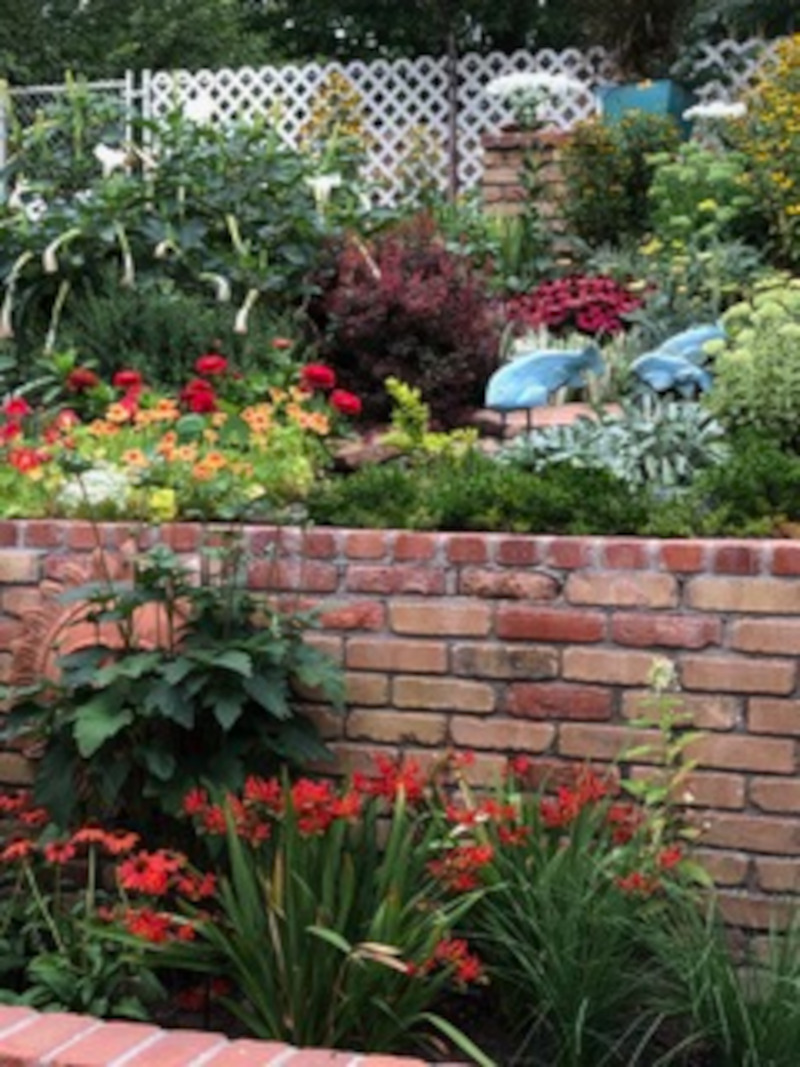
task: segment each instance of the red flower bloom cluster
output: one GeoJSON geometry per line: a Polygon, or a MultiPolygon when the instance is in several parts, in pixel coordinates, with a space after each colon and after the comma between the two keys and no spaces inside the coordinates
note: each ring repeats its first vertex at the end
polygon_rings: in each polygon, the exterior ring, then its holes
{"type": "Polygon", "coordinates": [[[209,382],[201,378],[193,378],[186,385],[180,393],[180,400],[192,413],[203,414],[214,413],[217,409],[217,400],[215,391],[209,382]]]}
{"type": "Polygon", "coordinates": [[[595,803],[608,795],[614,786],[606,779],[601,778],[589,768],[582,768],[578,773],[575,788],[563,786],[559,787],[555,797],[547,797],[542,800],[540,806],[540,817],[544,826],[553,829],[565,827],[575,821],[586,806],[595,803]]]}
{"type": "Polygon", "coordinates": [[[183,941],[193,940],[196,935],[194,927],[189,921],[176,918],[175,916],[148,908],[127,909],[122,918],[123,923],[127,931],[134,936],[155,944],[161,944],[176,940],[183,941]]]}
{"type": "Polygon", "coordinates": [[[642,811],[630,803],[617,803],[610,806],[606,817],[608,822],[612,827],[612,841],[616,844],[624,844],[630,841],[635,835],[642,823],[642,811]]]}
{"type": "Polygon", "coordinates": [[[32,409],[25,398],[17,396],[9,398],[3,405],[3,413],[9,421],[17,420],[26,416],[32,414],[32,409]]]}
{"type": "Polygon", "coordinates": [[[206,377],[213,377],[220,376],[226,373],[228,369],[228,360],[222,355],[215,353],[209,353],[199,357],[194,364],[194,368],[197,374],[206,377]]]}
{"type": "Polygon", "coordinates": [[[471,984],[479,982],[483,979],[484,973],[482,963],[478,956],[470,952],[468,942],[463,939],[447,938],[438,942],[431,957],[419,966],[409,965],[406,973],[413,974],[427,974],[435,968],[440,967],[452,969],[454,978],[462,984],[471,984]]]}
{"type": "Polygon", "coordinates": [[[163,850],[153,852],[141,851],[123,862],[117,868],[117,879],[120,886],[125,890],[142,893],[151,896],[164,896],[173,885],[174,876],[183,870],[187,864],[186,857],[163,850]]]}
{"type": "Polygon", "coordinates": [[[642,300],[623,285],[606,276],[571,275],[558,280],[543,282],[531,292],[511,299],[506,303],[506,314],[510,320],[530,329],[546,327],[552,331],[564,331],[575,330],[598,337],[617,335],[626,328],[623,316],[642,307],[642,300]]]}
{"type": "Polygon", "coordinates": [[[489,864],[494,857],[494,851],[491,845],[470,845],[454,846],[446,852],[444,858],[430,861],[427,866],[431,874],[447,888],[455,892],[465,892],[479,887],[481,883],[479,873],[481,869],[489,864]]]}
{"type": "Polygon", "coordinates": [[[76,367],[67,375],[65,383],[67,389],[72,392],[80,393],[85,392],[100,385],[100,380],[97,374],[89,368],[83,367],[76,367]]]}
{"type": "Polygon", "coordinates": [[[301,369],[300,378],[301,386],[312,391],[318,390],[325,391],[334,390],[336,383],[336,375],[332,368],[325,364],[313,363],[305,366],[301,369]]]}
{"type": "Polygon", "coordinates": [[[638,871],[634,871],[625,876],[621,876],[616,879],[616,885],[623,891],[634,895],[647,896],[651,895],[659,886],[658,879],[638,871]]]}
{"type": "Polygon", "coordinates": [[[130,369],[123,369],[116,372],[112,379],[112,385],[116,388],[124,390],[139,389],[143,386],[143,381],[142,376],[138,371],[130,369]]]}
{"type": "Polygon", "coordinates": [[[377,772],[375,775],[353,774],[353,785],[357,792],[367,796],[379,796],[393,802],[402,789],[407,801],[413,803],[419,801],[424,795],[425,780],[422,775],[418,763],[413,760],[395,760],[383,755],[377,755],[374,760],[377,772]]]}
{"type": "Polygon", "coordinates": [[[356,417],[361,414],[362,408],[362,403],[359,397],[352,393],[342,389],[334,389],[329,398],[329,401],[332,407],[341,414],[350,417],[356,417]]]}

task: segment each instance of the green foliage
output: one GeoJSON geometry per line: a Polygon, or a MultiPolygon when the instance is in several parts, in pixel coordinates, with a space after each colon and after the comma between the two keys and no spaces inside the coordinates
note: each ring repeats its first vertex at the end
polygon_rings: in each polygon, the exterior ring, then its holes
{"type": "Polygon", "coordinates": [[[800,280],[778,276],[757,285],[751,299],[734,305],[724,314],[722,322],[730,338],[725,342],[716,342],[708,348],[715,357],[715,385],[709,399],[709,406],[724,424],[733,429],[751,428],[771,438],[785,449],[800,449],[800,296],[800,280]]]}
{"type": "Polygon", "coordinates": [[[713,902],[705,916],[696,907],[686,906],[666,916],[661,927],[653,926],[649,932],[651,945],[667,978],[657,1005],[665,1014],[689,1023],[689,1035],[679,1052],[696,1048],[718,1067],[794,1067],[800,1036],[800,1005],[796,994],[800,980],[800,919],[795,911],[787,929],[772,927],[765,950],[758,951],[754,943],[748,945],[743,959],[737,960],[730,949],[730,934],[713,902]]]}
{"type": "Polygon", "coordinates": [[[398,464],[365,467],[347,478],[320,483],[307,501],[312,521],[340,525],[455,530],[489,530],[542,533],[633,532],[646,520],[647,508],[642,495],[606,471],[581,469],[565,464],[553,464],[536,476],[473,451],[458,459],[442,456],[423,465],[406,468],[398,464]]]}
{"type": "Polygon", "coordinates": [[[526,438],[519,438],[504,448],[499,458],[528,470],[544,472],[550,464],[568,464],[574,467],[605,470],[632,486],[671,491],[690,484],[701,469],[722,462],[727,454],[722,427],[700,404],[684,401],[663,401],[644,395],[638,401],[625,403],[620,413],[603,413],[593,418],[582,418],[569,425],[538,430],[526,438]]]}
{"type": "MultiPolygon", "coordinates": [[[[231,979],[240,995],[225,1002],[255,1037],[303,1046],[356,1049],[374,1052],[408,1048],[409,1042],[425,1046],[432,1027],[442,1029],[479,1065],[492,1067],[487,1057],[429,1011],[438,997],[459,976],[442,951],[456,922],[469,911],[475,896],[449,902],[428,869],[439,829],[419,815],[422,781],[412,763],[400,768],[384,758],[380,776],[334,787],[329,781],[250,779],[241,797],[231,798],[221,842],[223,875],[212,910],[188,909],[197,919],[198,944],[176,945],[156,957],[162,965],[182,966],[231,979]]],[[[200,806],[193,797],[196,833],[207,834],[209,805],[200,806]]]]}
{"type": "Polygon", "coordinates": [[[567,195],[565,199],[565,216],[576,236],[594,245],[605,243],[618,244],[627,237],[641,237],[649,228],[648,192],[654,172],[652,154],[676,152],[680,139],[678,127],[672,119],[633,111],[618,123],[609,126],[593,120],[577,124],[563,150],[563,165],[567,195]]]}
{"type": "Polygon", "coordinates": [[[747,159],[740,153],[711,148],[690,140],[680,145],[676,154],[658,153],[652,159],[655,169],[648,195],[654,237],[667,244],[673,241],[699,248],[708,244],[744,236],[751,231],[756,211],[756,204],[751,185],[747,179],[747,159]]]}
{"type": "Polygon", "coordinates": [[[429,430],[430,415],[429,406],[422,401],[420,391],[395,378],[391,377],[386,380],[385,385],[394,405],[392,412],[390,430],[380,438],[382,443],[399,449],[413,459],[420,460],[439,455],[457,457],[476,443],[478,431],[467,429],[455,430],[448,432],[433,432],[429,430]]]}
{"type": "Polygon", "coordinates": [[[79,85],[68,97],[64,122],[58,110],[28,131],[7,169],[6,178],[16,189],[23,176],[32,186],[31,194],[22,194],[22,206],[0,211],[0,276],[6,290],[0,320],[0,336],[15,336],[23,377],[37,348],[54,349],[61,325],[69,320],[73,303],[87,291],[114,295],[108,277],[118,277],[118,288],[178,292],[202,298],[209,307],[227,305],[229,332],[245,336],[253,307],[268,308],[270,318],[297,308],[310,293],[309,277],[325,240],[356,214],[354,190],[347,184],[323,208],[320,203],[318,169],[336,170],[335,152],[316,162],[288,148],[268,121],[230,125],[193,123],[175,111],[162,124],[145,124],[157,158],[115,138],[106,148],[120,163],[103,176],[93,153],[100,133],[79,85]],[[34,222],[29,196],[35,192],[44,201],[34,222]]]}
{"type": "Polygon", "coordinates": [[[4,737],[41,741],[44,751],[36,770],[35,796],[63,826],[73,819],[77,808],[111,819],[123,811],[139,825],[149,825],[162,814],[174,815],[185,792],[195,783],[206,782],[220,788],[238,788],[249,772],[271,760],[300,764],[327,756],[310,721],[298,714],[293,686],[299,683],[342,708],[342,678],[327,658],[302,640],[310,618],[259,605],[241,583],[246,562],[236,545],[203,551],[200,583],[168,549],[159,545],[137,559],[130,582],[106,580],[69,592],[69,600],[88,601],[88,612],[79,612],[73,624],[98,623],[97,642],[58,658],[59,680],[43,679],[7,694],[12,707],[4,726],[4,737]]]}

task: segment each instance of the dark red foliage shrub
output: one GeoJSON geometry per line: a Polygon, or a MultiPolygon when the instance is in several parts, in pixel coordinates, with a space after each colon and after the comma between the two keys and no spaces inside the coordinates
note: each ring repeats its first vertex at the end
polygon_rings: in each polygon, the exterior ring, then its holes
{"type": "Polygon", "coordinates": [[[351,239],[341,248],[330,276],[316,279],[322,290],[310,312],[322,335],[321,355],[335,370],[338,384],[362,398],[364,419],[370,424],[386,422],[392,406],[382,383],[392,375],[420,389],[424,400],[430,405],[432,420],[444,429],[458,425],[466,410],[482,405],[486,382],[497,364],[500,338],[500,320],[487,294],[484,278],[463,258],[445,249],[431,220],[423,217],[395,228],[369,245],[351,239]]]}
{"type": "Polygon", "coordinates": [[[531,292],[511,299],[506,303],[506,313],[509,320],[529,329],[547,328],[552,332],[567,332],[575,330],[595,337],[612,336],[624,330],[626,326],[622,316],[641,307],[642,300],[623,285],[608,276],[571,275],[554,281],[543,282],[531,292]]]}

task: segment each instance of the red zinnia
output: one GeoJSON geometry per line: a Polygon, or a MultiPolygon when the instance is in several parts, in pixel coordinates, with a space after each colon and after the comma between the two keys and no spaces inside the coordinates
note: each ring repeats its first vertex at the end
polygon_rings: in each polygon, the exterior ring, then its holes
{"type": "Polygon", "coordinates": [[[130,369],[124,369],[115,373],[111,382],[115,388],[127,390],[140,388],[143,383],[142,375],[138,371],[130,369]]]}
{"type": "Polygon", "coordinates": [[[301,385],[311,389],[329,390],[333,389],[336,383],[336,378],[335,373],[332,368],[324,364],[315,363],[317,364],[309,364],[302,368],[300,376],[301,385]]]}
{"type": "Polygon", "coordinates": [[[194,413],[204,414],[213,412],[217,409],[216,395],[211,385],[203,379],[196,378],[189,381],[180,394],[180,400],[194,413]]]}
{"type": "Polygon", "coordinates": [[[198,358],[193,366],[197,374],[211,377],[225,374],[228,368],[228,362],[225,357],[216,353],[208,353],[198,358]]]}
{"type": "Polygon", "coordinates": [[[83,392],[96,387],[100,384],[100,380],[97,374],[89,368],[83,367],[76,367],[67,375],[66,382],[66,387],[73,392],[83,392]]]}
{"type": "Polygon", "coordinates": [[[22,397],[17,396],[7,400],[3,406],[3,411],[6,416],[12,419],[23,417],[32,413],[32,409],[26,400],[22,397]]]}
{"type": "Polygon", "coordinates": [[[341,389],[337,389],[332,392],[329,399],[331,404],[340,414],[351,417],[357,417],[362,412],[362,403],[359,397],[352,393],[341,389]]]}

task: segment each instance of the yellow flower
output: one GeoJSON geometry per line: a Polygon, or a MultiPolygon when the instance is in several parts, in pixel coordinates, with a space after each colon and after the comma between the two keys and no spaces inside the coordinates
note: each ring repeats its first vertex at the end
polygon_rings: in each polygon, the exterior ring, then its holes
{"type": "Polygon", "coordinates": [[[177,503],[175,490],[167,487],[152,489],[148,496],[147,503],[150,516],[154,521],[165,522],[170,521],[177,516],[177,503]]]}
{"type": "Polygon", "coordinates": [[[108,408],[106,412],[106,420],[115,424],[121,424],[131,420],[133,414],[130,410],[119,403],[112,403],[108,408]]]}

